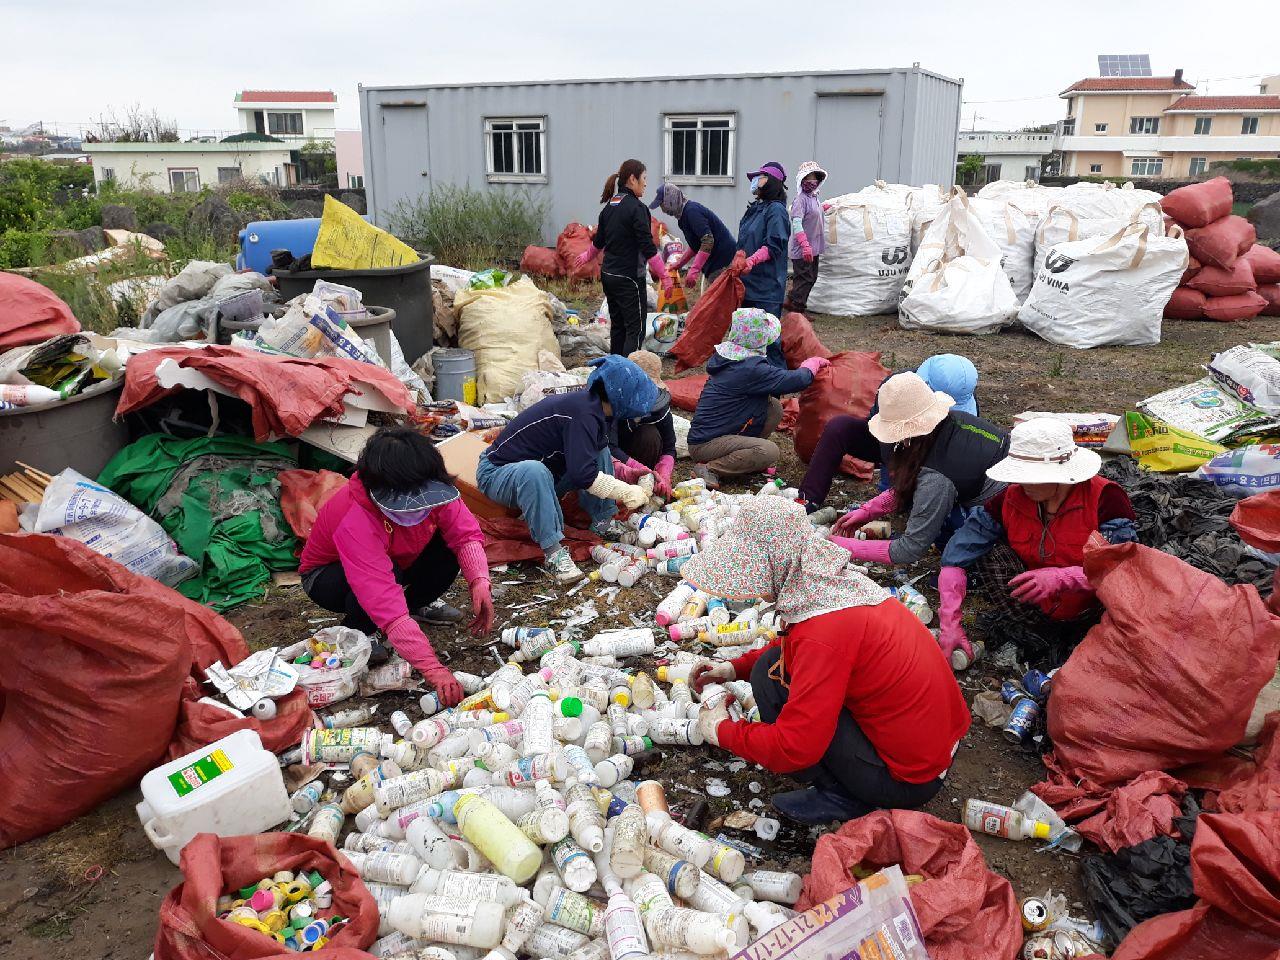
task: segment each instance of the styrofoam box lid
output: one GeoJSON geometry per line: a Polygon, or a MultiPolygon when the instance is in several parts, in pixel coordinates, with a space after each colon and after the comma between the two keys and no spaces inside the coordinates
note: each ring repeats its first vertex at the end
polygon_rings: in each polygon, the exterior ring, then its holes
{"type": "Polygon", "coordinates": [[[150,771],[142,777],[141,786],[144,802],[153,816],[164,818],[187,809],[203,805],[213,798],[260,776],[267,770],[279,770],[277,758],[262,746],[259,734],[254,729],[243,729],[150,771]]]}

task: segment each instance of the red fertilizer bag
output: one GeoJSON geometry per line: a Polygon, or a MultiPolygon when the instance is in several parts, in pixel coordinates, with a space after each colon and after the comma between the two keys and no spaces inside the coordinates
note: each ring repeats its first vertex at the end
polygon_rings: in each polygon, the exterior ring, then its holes
{"type": "Polygon", "coordinates": [[[75,540],[61,536],[0,533],[0,695],[0,850],[61,827],[121,790],[135,785],[144,773],[163,760],[177,720],[181,687],[192,666],[192,639],[208,632],[217,615],[152,579],[140,576],[75,540]]]}
{"type": "Polygon", "coordinates": [[[1263,307],[1259,316],[1280,317],[1280,283],[1276,284],[1264,284],[1259,286],[1256,293],[1267,302],[1267,306],[1263,307]]]}
{"type": "Polygon", "coordinates": [[[1179,283],[1184,285],[1188,284],[1193,277],[1198,273],[1202,266],[1195,258],[1188,256],[1188,265],[1179,283]]]}
{"type": "Polygon", "coordinates": [[[1233,192],[1231,182],[1225,177],[1217,177],[1202,183],[1192,184],[1173,190],[1159,202],[1163,212],[1186,228],[1204,227],[1231,214],[1233,203],[1233,192]]]}
{"type": "Polygon", "coordinates": [[[704,364],[711,355],[715,346],[721,342],[730,325],[733,311],[740,307],[745,295],[745,288],[740,278],[745,269],[745,254],[739,251],[731,263],[704,292],[687,315],[685,329],[668,353],[677,359],[676,373],[704,364]]]}
{"type": "Polygon", "coordinates": [[[1219,756],[1241,740],[1258,692],[1272,678],[1280,648],[1280,619],[1271,615],[1253,585],[1232,586],[1166,553],[1134,543],[1106,545],[1095,535],[1086,547],[1083,567],[1104,608],[1103,616],[1056,674],[1046,717],[1059,768],[1071,779],[1086,779],[1102,785],[1120,784],[1149,771],[1168,770],[1219,756]]]}
{"type": "Polygon", "coordinates": [[[1260,314],[1268,305],[1268,301],[1256,292],[1248,292],[1241,294],[1223,297],[1207,297],[1202,313],[1205,319],[1224,322],[1250,319],[1260,314]]]}
{"type": "Polygon", "coordinates": [[[371,960],[365,949],[376,939],[379,922],[378,905],[348,860],[329,843],[297,833],[272,832],[258,835],[221,837],[208,833],[199,834],[182,850],[180,864],[185,880],[169,892],[160,906],[159,924],[154,947],[154,960],[257,960],[261,958],[296,957],[300,955],[265,934],[217,916],[217,898],[281,871],[316,871],[332,885],[333,907],[317,911],[320,918],[339,916],[349,918],[321,949],[306,954],[324,960],[371,960]]]}
{"type": "Polygon", "coordinates": [[[1280,283],[1280,253],[1260,244],[1255,244],[1241,257],[1250,264],[1255,278],[1258,284],[1269,284],[1280,283]]]}
{"type": "MultiPolygon", "coordinates": [[[[820,372],[809,387],[799,396],[799,415],[794,435],[796,453],[806,464],[811,458],[823,430],[832,417],[844,414],[862,417],[868,416],[880,386],[890,371],[881,364],[879,352],[847,351],[830,356],[831,364],[820,372]]],[[[841,465],[844,471],[862,479],[870,478],[871,466],[847,456],[841,465]]]]}
{"type": "Polygon", "coordinates": [[[1014,960],[1023,945],[1023,934],[1017,900],[1009,881],[990,871],[977,844],[963,825],[946,822],[919,811],[884,810],[846,822],[837,831],[819,836],[797,908],[802,911],[856,885],[852,870],[857,865],[873,870],[899,863],[904,874],[922,874],[924,880],[910,888],[910,896],[932,960],[1014,960]]]}
{"type": "Polygon", "coordinates": [[[525,250],[520,261],[520,271],[530,275],[544,277],[558,277],[562,275],[563,269],[556,249],[533,245],[529,245],[525,250]]]}
{"type": "Polygon", "coordinates": [[[818,337],[810,320],[801,312],[786,312],[781,319],[781,345],[787,365],[790,369],[797,369],[803,361],[811,357],[829,359],[832,355],[818,337]]]}
{"type": "Polygon", "coordinates": [[[314,471],[302,469],[293,469],[278,473],[281,490],[280,500],[282,513],[297,537],[303,542],[307,539],[320,509],[329,498],[345,486],[347,478],[337,472],[326,470],[314,471]]]}
{"type": "Polygon", "coordinates": [[[1230,296],[1255,291],[1257,284],[1251,264],[1246,257],[1240,257],[1230,269],[1213,266],[1203,267],[1186,285],[1208,296],[1219,297],[1230,296]]]}
{"type": "Polygon", "coordinates": [[[1238,258],[1248,252],[1256,242],[1256,229],[1247,219],[1233,215],[1218,220],[1204,227],[1187,230],[1185,235],[1190,254],[1204,266],[1232,267],[1238,258]]]}
{"type": "Polygon", "coordinates": [[[80,332],[81,327],[68,305],[45,286],[20,275],[0,271],[0,353],[12,347],[41,342],[55,336],[80,332]]]}
{"type": "Polygon", "coordinates": [[[573,222],[566,226],[557,239],[555,248],[562,274],[573,279],[584,280],[598,280],[600,275],[600,258],[598,257],[584,267],[575,267],[576,260],[592,243],[595,230],[577,222],[573,222]]]}
{"type": "Polygon", "coordinates": [[[1164,308],[1163,316],[1167,319],[1190,320],[1197,320],[1202,318],[1204,309],[1207,299],[1205,295],[1199,291],[1187,286],[1178,286],[1173,292],[1169,301],[1164,308]]]}
{"type": "Polygon", "coordinates": [[[705,374],[664,381],[664,385],[670,394],[672,406],[678,409],[691,412],[695,410],[702,391],[710,377],[705,374]]]}

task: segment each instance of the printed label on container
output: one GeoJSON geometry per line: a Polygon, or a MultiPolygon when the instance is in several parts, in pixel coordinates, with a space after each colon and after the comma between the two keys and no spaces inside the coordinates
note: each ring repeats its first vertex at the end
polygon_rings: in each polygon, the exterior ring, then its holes
{"type": "Polygon", "coordinates": [[[218,749],[187,766],[169,775],[168,779],[177,796],[184,797],[211,780],[232,769],[233,765],[223,750],[218,749]]]}

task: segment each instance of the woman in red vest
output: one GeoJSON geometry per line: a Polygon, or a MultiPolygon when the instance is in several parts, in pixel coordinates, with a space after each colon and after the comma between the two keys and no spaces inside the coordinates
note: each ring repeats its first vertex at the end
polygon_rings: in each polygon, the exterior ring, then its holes
{"type": "Polygon", "coordinates": [[[1102,461],[1096,452],[1076,446],[1068,423],[1044,416],[1018,424],[1012,429],[1008,456],[986,470],[988,478],[1010,484],[1004,491],[972,510],[964,526],[952,538],[944,551],[940,576],[940,644],[958,668],[972,660],[972,651],[960,619],[970,571],[991,607],[990,613],[999,634],[1018,643],[1025,655],[1057,665],[1099,618],[1100,608],[1082,567],[1085,543],[1097,531],[1112,543],[1137,541],[1134,510],[1126,492],[1114,482],[1097,475],[1102,461]]]}

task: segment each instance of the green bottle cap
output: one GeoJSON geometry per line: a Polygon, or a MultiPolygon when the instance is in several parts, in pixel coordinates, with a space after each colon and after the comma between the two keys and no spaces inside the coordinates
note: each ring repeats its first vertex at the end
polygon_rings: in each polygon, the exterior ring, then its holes
{"type": "Polygon", "coordinates": [[[566,717],[576,717],[581,715],[583,707],[582,701],[576,697],[564,697],[559,701],[561,714],[566,717]]]}
{"type": "Polygon", "coordinates": [[[645,736],[641,738],[644,742],[646,750],[653,748],[654,744],[650,737],[645,736]]]}

